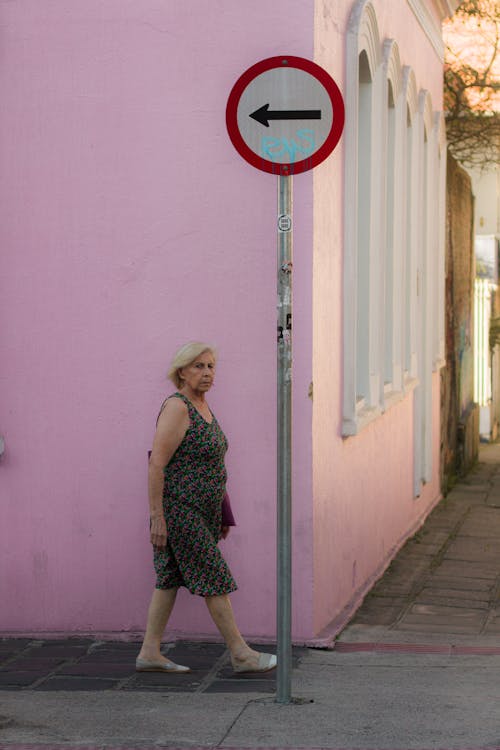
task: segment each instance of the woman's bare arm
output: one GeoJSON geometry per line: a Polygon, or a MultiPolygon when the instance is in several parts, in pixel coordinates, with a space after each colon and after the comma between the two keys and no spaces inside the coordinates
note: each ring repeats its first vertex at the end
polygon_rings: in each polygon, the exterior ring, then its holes
{"type": "Polygon", "coordinates": [[[162,548],[166,547],[167,533],[163,510],[162,495],[163,497],[164,468],[170,461],[182,441],[189,426],[189,417],[187,407],[181,399],[171,398],[167,402],[159,417],[156,432],[154,437],[148,472],[149,503],[151,526],[151,543],[155,546],[162,548]]]}

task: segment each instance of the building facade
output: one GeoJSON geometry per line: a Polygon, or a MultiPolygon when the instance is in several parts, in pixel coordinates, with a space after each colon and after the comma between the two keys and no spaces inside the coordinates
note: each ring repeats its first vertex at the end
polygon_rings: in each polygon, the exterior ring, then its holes
{"type": "MultiPolygon", "coordinates": [[[[326,68],[343,92],[346,108],[345,133],[333,155],[313,171],[294,177],[293,550],[293,639],[308,642],[338,631],[400,546],[439,500],[440,394],[439,371],[444,361],[444,189],[446,165],[442,107],[442,19],[455,8],[453,0],[340,0],[277,0],[269,2],[118,0],[28,0],[2,5],[3,62],[0,73],[5,109],[0,135],[4,167],[2,245],[0,368],[0,432],[5,440],[0,466],[2,578],[0,628],[4,633],[140,633],[154,579],[147,530],[146,459],[159,406],[170,389],[163,378],[171,354],[187,340],[208,340],[219,349],[218,373],[210,403],[229,439],[228,486],[238,525],[222,545],[240,589],[232,598],[238,621],[246,635],[271,639],[275,637],[276,549],[276,178],[253,169],[234,152],[224,127],[227,96],[239,75],[258,60],[280,54],[303,56],[326,68]]],[[[193,636],[215,632],[201,601],[183,591],[171,623],[172,632],[193,636]]]]}
{"type": "Polygon", "coordinates": [[[477,271],[476,288],[475,353],[475,397],[480,409],[480,422],[479,433],[483,441],[497,438],[500,421],[500,302],[498,292],[500,233],[500,167],[494,163],[482,170],[470,170],[475,198],[475,246],[477,271]]]}

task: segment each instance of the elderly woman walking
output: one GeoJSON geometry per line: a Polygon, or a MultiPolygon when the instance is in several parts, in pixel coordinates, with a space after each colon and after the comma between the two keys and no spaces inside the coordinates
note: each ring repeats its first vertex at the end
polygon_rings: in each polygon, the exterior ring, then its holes
{"type": "Polygon", "coordinates": [[[162,637],[174,605],[178,588],[184,586],[192,593],[204,597],[211,616],[228,646],[234,672],[264,672],[276,667],[276,656],[250,649],[235,623],[229,595],[237,586],[217,545],[221,536],[226,536],[229,529],[222,526],[222,504],[225,493],[226,475],[224,460],[228,442],[204,397],[214,382],[216,355],[213,348],[204,343],[190,343],[181,348],[174,357],[168,374],[178,391],[165,400],[160,411],[149,463],[150,538],[154,549],[154,564],[157,580],[149,608],[145,637],[135,665],[138,671],[189,672],[189,667],[176,664],[163,656],[160,650],[162,637]]]}

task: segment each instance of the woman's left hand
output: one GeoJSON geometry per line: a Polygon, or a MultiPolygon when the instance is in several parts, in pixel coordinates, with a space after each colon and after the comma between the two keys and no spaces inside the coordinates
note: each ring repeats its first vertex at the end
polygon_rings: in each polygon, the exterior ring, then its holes
{"type": "Polygon", "coordinates": [[[221,529],[221,537],[222,539],[226,539],[228,535],[230,530],[230,526],[222,526],[221,529]]]}

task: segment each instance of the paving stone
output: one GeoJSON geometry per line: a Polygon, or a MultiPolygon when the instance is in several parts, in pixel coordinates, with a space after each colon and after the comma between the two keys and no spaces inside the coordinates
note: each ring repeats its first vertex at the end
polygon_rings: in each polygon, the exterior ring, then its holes
{"type": "Polygon", "coordinates": [[[410,609],[408,614],[412,615],[414,614],[428,616],[449,617],[451,622],[453,620],[469,621],[483,620],[484,616],[482,612],[474,608],[467,609],[465,610],[450,606],[440,605],[430,605],[415,603],[410,609]]]}
{"type": "Polygon", "coordinates": [[[440,544],[441,545],[447,541],[448,537],[448,533],[441,529],[433,528],[432,519],[432,515],[417,533],[415,538],[419,538],[424,543],[440,544]]]}
{"type": "Polygon", "coordinates": [[[98,649],[93,650],[79,659],[79,663],[97,664],[104,663],[109,664],[113,663],[127,665],[135,668],[135,660],[139,652],[139,647],[134,651],[116,651],[108,650],[102,651],[98,649]]]}
{"type": "Polygon", "coordinates": [[[77,646],[55,645],[52,643],[47,643],[29,650],[29,656],[32,658],[37,658],[58,657],[63,659],[79,657],[87,653],[88,649],[88,646],[77,646]]]}
{"type": "Polygon", "coordinates": [[[200,670],[189,672],[135,672],[133,680],[134,683],[145,685],[178,685],[189,685],[190,683],[197,684],[201,682],[207,673],[200,670]]]}
{"type": "Polygon", "coordinates": [[[382,607],[404,607],[408,605],[409,601],[407,597],[399,596],[391,596],[379,595],[371,592],[364,601],[362,605],[361,610],[371,606],[382,607]]]}
{"type": "Polygon", "coordinates": [[[396,577],[392,577],[387,580],[384,579],[378,583],[372,591],[377,597],[381,596],[399,598],[406,598],[412,591],[414,587],[414,583],[405,581],[399,582],[396,577]]]}
{"type": "Polygon", "coordinates": [[[461,526],[459,536],[481,536],[485,538],[493,537],[498,539],[500,535],[500,510],[493,508],[481,507],[473,509],[471,513],[461,526]]]}
{"type": "Polygon", "coordinates": [[[193,694],[199,692],[200,690],[201,683],[194,685],[187,686],[179,685],[160,685],[138,685],[128,683],[119,687],[119,691],[128,693],[133,692],[149,693],[165,695],[172,694],[193,694]]]}
{"type": "Polygon", "coordinates": [[[487,488],[479,492],[462,485],[458,485],[450,491],[446,497],[447,501],[455,505],[460,502],[473,505],[478,504],[482,504],[485,502],[488,492],[487,488]]]}
{"type": "Polygon", "coordinates": [[[500,611],[494,610],[487,622],[483,631],[488,634],[495,634],[500,633],[500,611]]]}
{"type": "Polygon", "coordinates": [[[193,654],[197,652],[204,654],[209,653],[217,658],[223,654],[226,650],[226,646],[222,643],[204,642],[196,642],[196,643],[180,640],[163,649],[164,653],[170,654],[183,652],[193,654]]]}
{"type": "Polygon", "coordinates": [[[334,651],[341,653],[360,653],[364,652],[383,653],[431,654],[440,654],[451,655],[451,646],[443,644],[414,644],[410,643],[406,644],[386,643],[373,642],[371,643],[354,643],[336,642],[334,651]]]}
{"type": "Polygon", "coordinates": [[[485,590],[476,591],[474,590],[462,590],[457,588],[437,587],[430,587],[426,586],[418,595],[419,600],[423,597],[444,598],[451,599],[452,603],[450,606],[458,606],[458,602],[462,602],[467,601],[471,602],[470,608],[474,609],[475,604],[484,604],[489,605],[492,589],[491,587],[485,590]]]}
{"type": "Polygon", "coordinates": [[[460,515],[451,519],[444,515],[433,518],[426,522],[433,531],[439,532],[444,534],[448,537],[455,532],[456,528],[459,526],[463,519],[463,514],[460,515]]]}
{"type": "Polygon", "coordinates": [[[406,609],[409,603],[409,600],[404,599],[402,604],[395,603],[391,604],[386,603],[380,604],[377,603],[378,596],[375,598],[363,603],[357,614],[367,617],[387,614],[389,617],[389,612],[394,617],[406,609]]]}
{"type": "Polygon", "coordinates": [[[484,594],[490,596],[495,584],[492,579],[470,578],[453,578],[443,574],[438,571],[428,578],[425,585],[427,589],[442,589],[451,590],[455,589],[467,595],[470,592],[480,592],[484,594]]]}
{"type": "Polygon", "coordinates": [[[435,590],[432,594],[427,589],[427,593],[421,592],[415,600],[417,604],[449,606],[455,608],[489,610],[489,600],[476,600],[468,598],[467,599],[458,597],[449,597],[437,594],[435,590]]]}
{"type": "Polygon", "coordinates": [[[416,565],[412,572],[412,566],[406,562],[401,566],[396,560],[391,566],[391,568],[375,586],[372,591],[378,595],[393,596],[406,596],[414,589],[415,585],[420,583],[429,575],[430,569],[429,564],[420,565],[416,565]]]}
{"type": "Polygon", "coordinates": [[[46,680],[34,689],[40,691],[62,690],[67,691],[92,691],[107,690],[115,688],[118,685],[116,680],[85,677],[55,676],[46,680]]]}
{"type": "Polygon", "coordinates": [[[180,642],[172,648],[165,651],[165,655],[174,662],[187,665],[193,670],[208,670],[212,668],[217,661],[226,651],[225,645],[221,644],[206,643],[194,644],[187,644],[180,642]]]}
{"type": "MultiPolygon", "coordinates": [[[[276,670],[270,670],[266,672],[250,673],[242,673],[238,674],[234,672],[230,664],[226,664],[217,671],[217,679],[226,679],[232,681],[242,680],[247,681],[260,680],[271,681],[275,681],[276,677],[276,670]]],[[[297,669],[300,660],[292,655],[292,668],[297,669]]]]}
{"type": "Polygon", "coordinates": [[[143,641],[117,641],[108,640],[104,641],[96,642],[91,642],[91,646],[92,650],[99,649],[115,651],[134,651],[139,652],[142,642],[143,641]]]}
{"type": "Polygon", "coordinates": [[[465,520],[465,524],[470,520],[481,520],[490,523],[500,523],[500,512],[496,509],[487,507],[486,505],[481,507],[473,507],[465,520]]]}
{"type": "Polygon", "coordinates": [[[371,625],[376,626],[389,626],[396,622],[401,613],[401,608],[395,608],[383,607],[378,610],[365,612],[361,610],[357,613],[352,623],[355,624],[371,625]]]}
{"type": "Polygon", "coordinates": [[[60,664],[64,663],[64,659],[55,657],[45,658],[33,658],[29,655],[25,656],[19,656],[8,663],[4,668],[10,671],[34,671],[39,672],[44,671],[49,672],[56,668],[60,664]]]}
{"type": "Polygon", "coordinates": [[[199,687],[205,675],[203,672],[194,672],[181,674],[171,673],[145,672],[135,673],[134,678],[126,685],[127,689],[138,689],[146,686],[159,688],[163,687],[167,688],[174,687],[189,691],[193,690],[199,687]]]}
{"type": "Polygon", "coordinates": [[[451,633],[479,633],[487,617],[485,612],[475,609],[463,609],[456,607],[450,607],[438,605],[415,604],[397,625],[397,630],[412,629],[417,629],[424,632],[443,632],[447,630],[451,633]]]}
{"type": "Polygon", "coordinates": [[[430,620],[420,617],[415,616],[410,619],[405,619],[395,625],[393,629],[403,632],[416,632],[420,634],[437,634],[443,634],[448,636],[455,635],[463,635],[474,636],[479,634],[480,628],[474,626],[469,624],[459,623],[454,623],[450,624],[446,619],[429,621],[430,620]]]}
{"type": "Polygon", "coordinates": [[[75,636],[75,637],[70,636],[66,638],[41,639],[42,641],[41,647],[47,646],[64,648],[69,647],[84,647],[89,648],[95,644],[96,640],[93,638],[75,636]]]}
{"type": "Polygon", "coordinates": [[[444,519],[451,525],[453,525],[460,521],[468,511],[467,502],[462,499],[455,502],[453,502],[449,494],[435,509],[427,520],[422,528],[428,528],[432,527],[433,523],[437,521],[441,523],[444,519]]]}
{"type": "Polygon", "coordinates": [[[8,649],[19,650],[25,648],[28,644],[32,642],[31,639],[25,638],[0,638],[0,650],[4,649],[8,649]]]}
{"type": "Polygon", "coordinates": [[[459,486],[462,490],[467,491],[475,492],[488,491],[490,488],[491,478],[491,474],[488,472],[483,475],[479,474],[475,475],[470,475],[461,480],[459,486]]]}
{"type": "Polygon", "coordinates": [[[14,658],[19,656],[19,652],[17,651],[6,651],[4,652],[0,652],[0,667],[4,665],[5,663],[14,658]]]}
{"type": "Polygon", "coordinates": [[[275,681],[271,682],[266,682],[262,680],[252,682],[248,681],[220,680],[215,680],[202,692],[207,693],[274,693],[276,690],[276,686],[275,681]]]}
{"type": "MultiPolygon", "coordinates": [[[[471,542],[480,541],[491,544],[493,542],[497,541],[500,537],[500,525],[488,525],[485,523],[479,523],[475,524],[471,523],[470,525],[461,529],[459,535],[457,536],[457,540],[470,540],[471,542]]],[[[448,556],[448,550],[445,555],[448,556]]]]}
{"type": "Polygon", "coordinates": [[[32,684],[41,678],[46,676],[47,672],[43,671],[38,672],[32,671],[10,671],[2,670],[0,673],[0,687],[3,689],[7,689],[11,687],[15,688],[22,687],[26,687],[32,684]]]}
{"type": "Polygon", "coordinates": [[[390,565],[390,572],[394,575],[403,576],[407,579],[416,580],[423,574],[427,573],[429,566],[428,560],[402,554],[397,556],[390,565]]]}
{"type": "MultiPolygon", "coordinates": [[[[434,543],[422,541],[410,541],[405,547],[405,551],[415,556],[430,557],[435,557],[444,546],[445,542],[439,543],[434,543]]],[[[449,535],[443,534],[447,539],[449,535]]]]}
{"type": "Polygon", "coordinates": [[[439,573],[441,575],[451,577],[458,579],[462,578],[490,580],[496,580],[498,576],[498,566],[490,562],[486,563],[481,561],[477,562],[465,561],[450,559],[446,557],[436,570],[433,572],[433,576],[439,573]]]}
{"type": "Polygon", "coordinates": [[[472,501],[476,497],[480,496],[481,497],[490,490],[493,476],[493,472],[487,471],[482,475],[471,477],[470,476],[471,484],[468,484],[463,481],[458,482],[452,489],[450,494],[455,492],[459,497],[465,495],[469,490],[472,501]]]}
{"type": "Polygon", "coordinates": [[[117,679],[122,679],[128,676],[133,676],[135,673],[135,667],[134,663],[129,664],[113,663],[89,663],[79,662],[79,663],[66,666],[58,671],[58,675],[70,675],[92,677],[99,677],[117,679]]]}
{"type": "Polygon", "coordinates": [[[500,564],[500,545],[497,540],[484,538],[471,538],[458,536],[451,544],[446,553],[446,560],[456,560],[468,562],[474,562],[500,564]]]}
{"type": "MultiPolygon", "coordinates": [[[[237,674],[233,672],[232,668],[229,664],[217,672],[217,679],[230,681],[236,683],[239,681],[248,682],[258,681],[271,682],[276,682],[276,670],[271,670],[267,672],[253,673],[243,673],[237,674]]],[[[292,663],[292,668],[295,669],[297,665],[292,663]]]]}
{"type": "Polygon", "coordinates": [[[488,635],[500,635],[500,621],[496,620],[486,625],[483,632],[488,635]]]}

